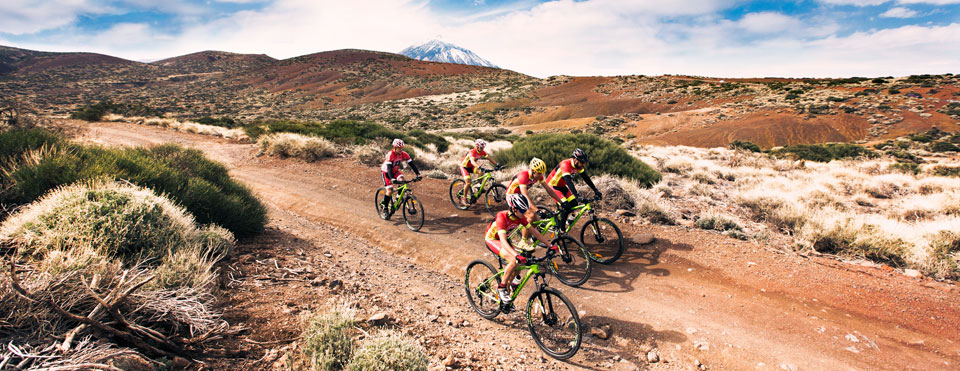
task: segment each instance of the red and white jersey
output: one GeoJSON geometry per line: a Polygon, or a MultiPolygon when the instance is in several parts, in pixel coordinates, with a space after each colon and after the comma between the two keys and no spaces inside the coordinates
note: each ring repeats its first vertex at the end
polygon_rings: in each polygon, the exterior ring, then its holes
{"type": "Polygon", "coordinates": [[[387,153],[385,160],[380,168],[384,172],[392,172],[398,170],[402,162],[408,162],[412,160],[410,156],[404,151],[396,152],[391,150],[391,151],[387,153]]]}
{"type": "Polygon", "coordinates": [[[502,230],[509,234],[512,230],[522,226],[523,227],[529,227],[530,225],[528,220],[522,215],[515,216],[510,214],[509,210],[505,210],[499,212],[496,216],[494,221],[489,224],[485,237],[486,240],[498,240],[498,232],[502,230]]]}
{"type": "Polygon", "coordinates": [[[472,168],[471,158],[474,161],[478,160],[482,158],[486,158],[488,154],[484,151],[473,148],[468,153],[462,160],[460,166],[467,168],[472,168]]]}
{"type": "Polygon", "coordinates": [[[507,189],[507,194],[517,194],[521,193],[520,185],[525,185],[523,186],[529,187],[535,184],[539,181],[544,180],[544,176],[531,170],[523,170],[515,176],[509,185],[507,189]],[[531,177],[531,172],[533,174],[531,177]]]}

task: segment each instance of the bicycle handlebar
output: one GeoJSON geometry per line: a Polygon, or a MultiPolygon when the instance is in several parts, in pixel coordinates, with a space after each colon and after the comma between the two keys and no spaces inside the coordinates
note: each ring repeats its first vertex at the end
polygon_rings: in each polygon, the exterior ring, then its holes
{"type": "Polygon", "coordinates": [[[550,259],[555,256],[555,251],[548,249],[546,255],[542,256],[544,257],[536,258],[532,257],[532,252],[526,252],[520,254],[527,258],[527,264],[534,264],[542,262],[550,259]]]}
{"type": "Polygon", "coordinates": [[[399,180],[394,181],[393,183],[402,185],[403,184],[413,183],[421,180],[423,179],[416,179],[415,177],[415,179],[403,181],[399,180]]]}

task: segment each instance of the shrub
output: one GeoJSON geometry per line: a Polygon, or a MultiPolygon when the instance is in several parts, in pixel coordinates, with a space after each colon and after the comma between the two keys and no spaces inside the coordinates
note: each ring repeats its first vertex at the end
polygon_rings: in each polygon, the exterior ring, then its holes
{"type": "Polygon", "coordinates": [[[217,126],[229,128],[234,128],[242,125],[231,117],[221,117],[215,118],[208,116],[204,116],[194,121],[200,124],[217,126]]]}
{"type": "Polygon", "coordinates": [[[960,166],[956,166],[936,165],[931,171],[931,173],[937,176],[960,177],[960,166]]]}
{"type": "Polygon", "coordinates": [[[889,94],[894,95],[899,94],[900,92],[900,90],[895,88],[889,88],[888,91],[889,94]]]}
{"type": "Polygon", "coordinates": [[[931,152],[956,152],[960,151],[960,147],[952,143],[944,141],[938,141],[931,144],[930,149],[931,152]]]}
{"type": "Polygon", "coordinates": [[[605,208],[614,211],[618,209],[631,210],[635,207],[636,201],[632,195],[622,186],[621,180],[613,176],[603,175],[594,180],[596,186],[603,194],[603,198],[599,203],[605,208]]]}
{"type": "Polygon", "coordinates": [[[908,174],[916,175],[920,172],[920,168],[918,164],[911,162],[898,162],[890,165],[889,168],[890,170],[908,174]]]}
{"type": "Polygon", "coordinates": [[[361,145],[366,144],[370,141],[385,138],[391,139],[398,138],[409,144],[419,148],[426,148],[429,143],[435,145],[438,152],[445,152],[450,144],[442,136],[428,133],[422,130],[414,130],[405,134],[399,131],[393,130],[372,122],[362,122],[347,120],[338,120],[325,123],[300,122],[288,120],[273,120],[275,121],[260,122],[245,126],[245,131],[248,136],[255,139],[262,135],[269,133],[294,133],[309,136],[322,137],[335,143],[361,145]]]}
{"type": "Polygon", "coordinates": [[[314,162],[324,158],[333,156],[336,152],[335,146],[329,141],[325,139],[317,137],[311,137],[289,133],[279,133],[275,134],[265,135],[258,138],[258,143],[261,149],[260,152],[269,155],[275,155],[283,157],[293,157],[302,159],[309,162],[314,162]]]}
{"type": "Polygon", "coordinates": [[[174,145],[165,145],[149,148],[136,148],[116,149],[63,143],[57,150],[47,151],[30,160],[7,165],[0,176],[4,189],[0,194],[0,203],[10,205],[21,205],[31,202],[50,190],[81,180],[98,179],[123,179],[166,195],[190,211],[201,224],[217,224],[229,230],[239,237],[251,236],[261,232],[266,222],[266,210],[246,187],[230,178],[226,168],[220,164],[207,159],[199,150],[189,149],[174,145]]]}
{"type": "Polygon", "coordinates": [[[648,187],[660,181],[661,177],[660,173],[641,161],[628,154],[623,148],[609,141],[592,134],[536,134],[518,140],[512,148],[494,153],[495,160],[499,163],[509,165],[525,164],[531,157],[539,157],[549,164],[556,164],[569,157],[575,148],[580,148],[586,151],[591,157],[588,171],[615,175],[630,179],[636,180],[644,187],[648,187]]]}
{"type": "Polygon", "coordinates": [[[747,141],[735,140],[729,144],[729,148],[737,150],[738,149],[757,153],[758,152],[762,152],[761,148],[757,144],[747,141]]]}
{"type": "Polygon", "coordinates": [[[354,348],[350,333],[355,323],[355,310],[343,305],[333,310],[318,314],[310,318],[303,333],[303,352],[312,368],[322,370],[340,370],[350,361],[354,348]]]}
{"type": "Polygon", "coordinates": [[[62,143],[63,139],[59,136],[46,130],[37,128],[31,129],[14,129],[0,132],[0,163],[6,163],[14,157],[19,156],[30,150],[37,150],[43,147],[49,147],[58,145],[62,143]]]}
{"type": "Polygon", "coordinates": [[[355,355],[346,369],[352,371],[391,371],[395,370],[414,371],[427,370],[428,360],[422,348],[417,344],[395,333],[383,332],[365,341],[362,347],[355,355]]]}
{"type": "Polygon", "coordinates": [[[94,104],[83,106],[79,108],[71,114],[71,118],[89,121],[99,121],[108,113],[113,113],[128,116],[163,117],[163,111],[140,104],[114,103],[110,101],[103,101],[94,104]]]}
{"type": "Polygon", "coordinates": [[[787,146],[770,152],[778,156],[788,156],[800,159],[821,162],[828,162],[837,159],[863,157],[875,157],[876,153],[871,150],[855,144],[834,143],[828,144],[806,144],[787,146]]]}
{"type": "Polygon", "coordinates": [[[881,78],[875,78],[870,81],[874,84],[885,84],[887,81],[885,79],[881,78]]]}
{"type": "Polygon", "coordinates": [[[737,222],[730,218],[714,213],[704,213],[696,220],[695,225],[699,228],[707,230],[714,230],[723,232],[726,231],[742,231],[742,227],[737,222]]]}

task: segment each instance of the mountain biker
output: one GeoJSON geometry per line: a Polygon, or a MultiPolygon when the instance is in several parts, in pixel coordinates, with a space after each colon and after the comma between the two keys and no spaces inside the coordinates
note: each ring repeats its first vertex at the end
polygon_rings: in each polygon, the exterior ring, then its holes
{"type": "Polygon", "coordinates": [[[548,246],[554,251],[558,251],[558,247],[552,245],[541,233],[531,226],[524,214],[530,207],[529,199],[520,193],[507,196],[508,209],[498,213],[495,218],[490,224],[485,235],[485,242],[489,250],[506,261],[507,266],[497,290],[502,303],[507,304],[511,303],[510,293],[507,289],[508,285],[515,278],[517,265],[526,263],[526,258],[518,254],[516,250],[527,251],[532,251],[533,247],[527,243],[526,233],[531,233],[538,240],[548,246]],[[507,236],[510,232],[519,227],[523,227],[523,238],[516,248],[508,241],[507,236]]]}
{"type": "Polygon", "coordinates": [[[464,184],[463,195],[461,199],[462,205],[466,206],[469,204],[468,197],[470,197],[469,190],[471,183],[471,173],[477,173],[480,167],[477,161],[482,158],[485,158],[498,168],[499,166],[496,161],[489,157],[487,153],[484,150],[487,142],[482,139],[478,138],[475,142],[474,148],[467,153],[460,164],[460,171],[464,180],[464,184]]]}
{"type": "MultiPolygon", "coordinates": [[[[550,197],[560,203],[561,197],[557,192],[546,184],[544,175],[547,169],[546,165],[541,159],[534,157],[529,163],[529,169],[519,172],[512,180],[507,188],[506,195],[515,194],[521,194],[525,196],[529,199],[532,199],[528,193],[528,187],[539,183],[544,189],[550,197]]],[[[538,209],[535,205],[531,204],[526,217],[530,219],[535,216],[538,209]]]]}
{"type": "Polygon", "coordinates": [[[558,223],[559,230],[564,230],[567,217],[572,210],[577,204],[579,195],[573,182],[573,176],[579,174],[587,185],[594,191],[597,200],[602,199],[602,193],[599,191],[585,171],[585,166],[589,161],[589,157],[586,152],[577,147],[572,153],[571,157],[560,162],[547,178],[547,183],[554,188],[561,197],[558,201],[560,205],[560,213],[558,223]]]}
{"type": "Polygon", "coordinates": [[[404,176],[401,171],[401,166],[405,163],[414,171],[417,176],[415,180],[422,179],[420,172],[417,167],[413,164],[412,160],[408,153],[402,150],[404,143],[402,139],[397,138],[392,141],[393,148],[386,156],[381,168],[384,185],[386,189],[386,193],[385,198],[380,202],[384,207],[388,206],[392,195],[393,187],[393,182],[398,181],[404,181],[404,176]]]}

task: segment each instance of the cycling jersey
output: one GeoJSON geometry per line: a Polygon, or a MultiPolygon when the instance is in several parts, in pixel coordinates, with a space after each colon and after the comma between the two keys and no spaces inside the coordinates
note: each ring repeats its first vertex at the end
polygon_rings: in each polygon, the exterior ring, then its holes
{"type": "Polygon", "coordinates": [[[502,230],[509,233],[518,227],[529,227],[530,225],[528,220],[522,215],[516,216],[510,215],[509,210],[499,211],[494,220],[495,221],[491,222],[485,235],[485,240],[499,240],[498,232],[502,230]]]}
{"type": "Polygon", "coordinates": [[[487,154],[485,151],[474,148],[475,149],[471,149],[461,162],[460,166],[469,170],[473,170],[473,165],[471,162],[471,157],[475,161],[481,158],[486,158],[487,154]]]}
{"type": "Polygon", "coordinates": [[[529,187],[544,179],[544,177],[542,174],[536,173],[531,170],[524,170],[517,174],[513,179],[509,185],[507,189],[507,194],[518,194],[522,193],[520,189],[520,185],[525,185],[523,186],[529,187]],[[531,177],[531,172],[533,174],[531,177]]]}
{"type": "Polygon", "coordinates": [[[398,172],[400,168],[401,163],[405,162],[409,163],[413,159],[404,151],[396,152],[391,150],[386,156],[385,160],[381,167],[382,172],[386,173],[391,174],[398,172]]]}
{"type": "Polygon", "coordinates": [[[560,162],[547,178],[547,183],[557,189],[566,187],[566,181],[562,178],[567,175],[573,175],[583,173],[585,169],[582,167],[578,168],[573,165],[573,159],[567,159],[560,162]]]}

